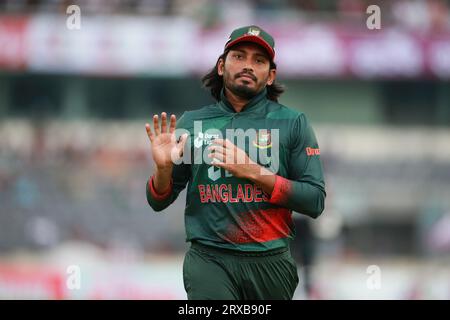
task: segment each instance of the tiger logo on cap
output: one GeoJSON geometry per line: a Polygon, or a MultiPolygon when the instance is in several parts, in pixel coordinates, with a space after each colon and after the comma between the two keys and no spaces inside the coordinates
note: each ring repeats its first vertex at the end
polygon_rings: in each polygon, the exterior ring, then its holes
{"type": "Polygon", "coordinates": [[[249,29],[247,33],[248,35],[259,36],[260,32],[260,29],[253,27],[249,28],[249,29]]]}

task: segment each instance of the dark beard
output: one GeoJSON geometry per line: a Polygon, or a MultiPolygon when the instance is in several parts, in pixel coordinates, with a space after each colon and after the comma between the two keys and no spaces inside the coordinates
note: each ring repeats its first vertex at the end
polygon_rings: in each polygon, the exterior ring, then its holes
{"type": "Polygon", "coordinates": [[[243,85],[230,85],[228,88],[233,94],[237,96],[246,100],[250,100],[258,94],[258,93],[256,90],[252,89],[247,86],[243,85]]]}

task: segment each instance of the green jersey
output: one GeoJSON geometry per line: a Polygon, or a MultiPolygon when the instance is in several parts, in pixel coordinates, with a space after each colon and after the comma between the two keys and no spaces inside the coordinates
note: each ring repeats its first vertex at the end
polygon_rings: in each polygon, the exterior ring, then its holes
{"type": "Polygon", "coordinates": [[[186,186],[185,226],[187,241],[197,241],[206,245],[242,251],[265,251],[286,247],[295,234],[292,216],[293,211],[316,218],[323,212],[326,193],[319,147],[313,130],[304,114],[267,99],[265,89],[244,106],[241,112],[236,112],[222,92],[220,101],[197,110],[185,112],[177,123],[177,128],[187,130],[189,134],[186,144],[184,158],[190,159],[174,166],[169,190],[163,194],[158,194],[154,189],[152,176],[148,181],[146,187],[147,202],[156,211],[160,211],[169,206],[186,186]],[[208,152],[207,148],[214,138],[227,138],[233,131],[237,138],[229,139],[240,148],[245,150],[251,159],[276,174],[275,186],[271,194],[265,193],[258,185],[247,179],[234,177],[227,171],[203,160],[208,152]],[[234,139],[241,140],[239,145],[234,139]]]}

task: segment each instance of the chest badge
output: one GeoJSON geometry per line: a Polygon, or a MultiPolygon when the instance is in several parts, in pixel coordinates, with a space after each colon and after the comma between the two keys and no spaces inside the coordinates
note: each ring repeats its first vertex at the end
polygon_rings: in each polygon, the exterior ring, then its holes
{"type": "Polygon", "coordinates": [[[264,131],[258,131],[258,133],[257,138],[253,141],[253,145],[258,148],[262,149],[271,148],[272,146],[270,131],[269,133],[267,130],[262,130],[264,131]]]}

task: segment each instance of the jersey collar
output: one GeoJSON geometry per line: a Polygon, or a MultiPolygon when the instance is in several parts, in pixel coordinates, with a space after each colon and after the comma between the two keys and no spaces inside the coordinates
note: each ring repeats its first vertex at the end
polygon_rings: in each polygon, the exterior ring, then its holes
{"type": "MultiPolygon", "coordinates": [[[[265,87],[259,94],[254,97],[245,105],[244,106],[240,112],[241,113],[246,112],[250,112],[257,109],[260,104],[260,102],[266,99],[267,91],[265,87]]],[[[219,106],[225,111],[230,113],[236,113],[235,109],[234,108],[230,102],[229,102],[224,93],[224,88],[222,88],[220,97],[219,106]]]]}

